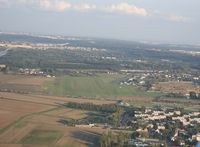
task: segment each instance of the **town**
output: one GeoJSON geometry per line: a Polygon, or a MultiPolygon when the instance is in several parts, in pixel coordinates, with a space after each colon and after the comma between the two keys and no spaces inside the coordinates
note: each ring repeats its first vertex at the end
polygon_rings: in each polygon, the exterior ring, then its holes
{"type": "Polygon", "coordinates": [[[127,119],[127,121],[126,125],[129,126],[137,131],[134,134],[134,139],[139,138],[146,138],[157,139],[161,141],[165,142],[170,146],[195,146],[200,139],[200,132],[198,131],[200,128],[200,112],[185,112],[184,110],[172,109],[167,109],[169,108],[164,109],[162,108],[158,109],[158,108],[150,109],[146,109],[134,111],[134,116],[133,114],[132,118],[127,119]]]}
{"type": "MultiPolygon", "coordinates": [[[[117,145],[120,141],[125,146],[134,146],[138,147],[145,146],[145,147],[152,146],[195,146],[200,140],[200,111],[188,111],[181,108],[174,108],[162,107],[156,106],[152,108],[138,107],[132,107],[127,103],[122,101],[118,101],[117,105],[108,105],[96,106],[92,104],[85,104],[71,103],[64,105],[67,107],[76,109],[87,110],[93,110],[101,112],[103,116],[100,115],[94,119],[89,118],[85,120],[80,120],[76,121],[72,120],[63,120],[59,121],[63,124],[80,128],[108,128],[117,136],[121,132],[129,134],[128,137],[122,138],[118,141],[114,136],[111,140],[110,146],[117,145]],[[112,117],[108,120],[107,117],[112,117]],[[112,121],[109,120],[112,118],[112,121]]],[[[103,140],[103,144],[107,144],[107,140],[103,140]]]]}

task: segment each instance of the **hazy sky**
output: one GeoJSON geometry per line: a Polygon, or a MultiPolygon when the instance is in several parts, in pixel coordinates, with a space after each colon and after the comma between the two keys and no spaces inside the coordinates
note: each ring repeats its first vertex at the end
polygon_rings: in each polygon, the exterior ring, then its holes
{"type": "Polygon", "coordinates": [[[0,0],[0,31],[31,32],[33,33],[54,34],[96,37],[111,38],[115,38],[127,40],[138,40],[174,42],[183,43],[196,43],[200,44],[200,0],[0,0]]]}

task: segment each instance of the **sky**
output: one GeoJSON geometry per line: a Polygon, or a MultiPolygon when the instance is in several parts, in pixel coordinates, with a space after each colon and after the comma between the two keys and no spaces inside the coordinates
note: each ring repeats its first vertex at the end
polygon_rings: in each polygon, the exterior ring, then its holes
{"type": "Polygon", "coordinates": [[[52,35],[81,36],[92,37],[111,38],[116,39],[138,41],[147,41],[175,43],[200,44],[200,0],[0,0],[0,31],[7,32],[19,32],[52,35]]]}

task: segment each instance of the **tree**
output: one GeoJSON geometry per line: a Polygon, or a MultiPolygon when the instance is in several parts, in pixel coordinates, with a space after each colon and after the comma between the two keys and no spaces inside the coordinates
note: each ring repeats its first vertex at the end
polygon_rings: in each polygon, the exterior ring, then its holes
{"type": "Polygon", "coordinates": [[[104,132],[101,138],[100,145],[102,147],[109,147],[108,144],[107,140],[107,136],[104,132]]]}
{"type": "Polygon", "coordinates": [[[135,132],[132,133],[131,137],[135,139],[135,138],[139,137],[140,134],[139,133],[135,131],[135,132]]]}
{"type": "Polygon", "coordinates": [[[142,106],[141,109],[142,112],[145,112],[146,108],[145,106],[142,106]]]}
{"type": "Polygon", "coordinates": [[[113,137],[112,131],[108,131],[107,139],[108,145],[110,147],[111,147],[114,139],[114,135],[113,137]]]}
{"type": "Polygon", "coordinates": [[[152,85],[150,81],[146,81],[145,86],[144,84],[145,90],[150,90],[152,86],[152,85]]]}
{"type": "Polygon", "coordinates": [[[164,143],[164,147],[168,147],[166,140],[164,143]]]}
{"type": "Polygon", "coordinates": [[[116,121],[115,127],[119,127],[120,125],[121,116],[123,112],[123,109],[121,107],[117,107],[117,109],[115,113],[114,114],[114,118],[116,121]]]}
{"type": "Polygon", "coordinates": [[[129,133],[125,133],[127,132],[120,131],[117,137],[118,145],[118,147],[124,147],[124,146],[127,141],[127,140],[131,138],[131,134],[129,133]]]}
{"type": "Polygon", "coordinates": [[[124,133],[121,131],[120,130],[118,137],[117,136],[118,142],[119,147],[123,147],[124,142],[125,138],[124,133]]]}
{"type": "Polygon", "coordinates": [[[192,91],[188,94],[190,94],[190,98],[193,99],[197,99],[197,97],[196,92],[192,91]]]}

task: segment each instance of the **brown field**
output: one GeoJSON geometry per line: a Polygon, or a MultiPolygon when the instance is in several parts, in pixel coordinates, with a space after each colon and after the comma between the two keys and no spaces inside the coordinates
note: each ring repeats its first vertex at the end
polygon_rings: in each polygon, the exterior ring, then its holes
{"type": "Polygon", "coordinates": [[[80,110],[65,108],[60,108],[60,109],[52,111],[45,113],[47,115],[53,117],[69,118],[72,119],[81,119],[86,117],[89,112],[89,111],[80,110]]]}
{"type": "Polygon", "coordinates": [[[48,125],[44,125],[46,126],[41,127],[43,126],[38,127],[39,129],[44,130],[52,130],[63,131],[64,133],[63,137],[57,142],[57,145],[62,146],[69,147],[73,146],[77,146],[77,147],[81,146],[85,147],[94,144],[98,144],[97,138],[104,132],[108,131],[108,130],[100,128],[84,128],[70,127],[56,126],[48,125]]]}
{"type": "Polygon", "coordinates": [[[186,94],[190,92],[191,91],[195,91],[196,93],[200,93],[200,88],[195,86],[194,86],[192,82],[182,82],[175,81],[171,82],[161,82],[157,84],[154,85],[155,89],[155,90],[169,93],[173,92],[176,93],[186,94]]]}
{"type": "Polygon", "coordinates": [[[99,105],[104,104],[113,104],[117,102],[114,100],[103,100],[95,99],[77,98],[62,97],[48,96],[41,95],[25,94],[20,94],[5,92],[0,92],[0,98],[5,99],[15,100],[20,101],[18,100],[22,101],[34,103],[44,104],[51,105],[59,105],[70,102],[85,103],[91,103],[99,105]]]}
{"type": "Polygon", "coordinates": [[[39,93],[39,94],[43,93],[47,93],[46,89],[47,89],[45,85],[46,82],[54,80],[54,78],[50,78],[38,76],[31,76],[23,75],[5,74],[0,74],[0,91],[6,91],[18,93],[39,93]]]}
{"type": "Polygon", "coordinates": [[[12,75],[2,74],[0,73],[1,78],[0,79],[0,83],[5,83],[13,79],[15,77],[12,75]]]}
{"type": "Polygon", "coordinates": [[[29,124],[21,128],[11,128],[6,131],[6,132],[1,135],[0,136],[0,144],[1,142],[5,143],[9,143],[7,144],[14,142],[18,143],[16,142],[18,142],[30,132],[36,127],[36,126],[32,124],[29,124]]]}
{"type": "Polygon", "coordinates": [[[140,96],[141,97],[137,96],[126,97],[128,96],[124,97],[118,97],[117,100],[123,100],[129,102],[142,102],[140,101],[145,102],[147,103],[152,101],[154,99],[152,97],[148,97],[140,96]]]}
{"type": "Polygon", "coordinates": [[[7,125],[21,117],[31,113],[43,111],[51,108],[51,106],[47,106],[39,104],[34,104],[34,105],[31,103],[27,103],[22,101],[18,101],[6,99],[1,99],[0,97],[0,128],[3,128],[7,126],[7,125]]]}
{"type": "Polygon", "coordinates": [[[5,83],[14,84],[20,84],[18,85],[22,84],[21,85],[25,84],[26,85],[30,85],[43,86],[43,85],[46,81],[50,81],[55,79],[53,78],[54,77],[50,78],[39,76],[32,76],[22,75],[6,74],[1,74],[0,72],[0,83],[7,84],[5,83]]]}
{"type": "Polygon", "coordinates": [[[35,76],[19,76],[18,78],[11,80],[10,80],[6,83],[12,84],[31,85],[39,86],[43,86],[45,82],[53,80],[54,78],[41,77],[35,76]]]}
{"type": "Polygon", "coordinates": [[[45,96],[41,95],[25,94],[19,94],[7,92],[0,92],[0,147],[21,147],[25,146],[32,147],[45,147],[49,145],[38,144],[22,145],[22,140],[34,130],[38,130],[59,131],[63,133],[63,136],[58,140],[54,146],[62,147],[71,146],[77,147],[84,146],[99,146],[98,141],[100,134],[107,130],[100,128],[82,128],[70,127],[66,126],[58,121],[62,118],[82,119],[88,115],[88,111],[84,111],[64,108],[63,105],[68,102],[90,103],[99,104],[111,104],[116,103],[116,101],[104,100],[73,98],[61,97],[45,96]]]}

